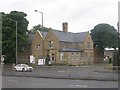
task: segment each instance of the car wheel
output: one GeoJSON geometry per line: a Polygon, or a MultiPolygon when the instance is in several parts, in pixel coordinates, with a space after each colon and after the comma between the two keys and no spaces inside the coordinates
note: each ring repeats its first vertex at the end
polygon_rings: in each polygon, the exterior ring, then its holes
{"type": "Polygon", "coordinates": [[[30,72],[32,72],[32,69],[29,69],[30,72]]]}
{"type": "Polygon", "coordinates": [[[15,71],[17,71],[16,67],[14,70],[15,71]]]}
{"type": "Polygon", "coordinates": [[[23,67],[22,71],[24,72],[25,70],[23,67]]]}

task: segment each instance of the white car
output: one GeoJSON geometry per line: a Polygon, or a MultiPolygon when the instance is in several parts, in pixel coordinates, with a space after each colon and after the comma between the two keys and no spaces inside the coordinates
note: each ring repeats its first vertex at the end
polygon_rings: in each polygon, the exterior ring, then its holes
{"type": "Polygon", "coordinates": [[[14,67],[15,71],[32,71],[33,69],[34,68],[26,64],[18,64],[14,67]]]}

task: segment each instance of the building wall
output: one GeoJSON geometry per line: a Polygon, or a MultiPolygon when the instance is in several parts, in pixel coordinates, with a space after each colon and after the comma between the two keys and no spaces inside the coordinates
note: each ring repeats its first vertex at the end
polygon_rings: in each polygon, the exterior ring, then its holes
{"type": "Polygon", "coordinates": [[[89,64],[93,63],[93,42],[91,38],[89,33],[87,34],[85,39],[83,43],[78,42],[80,43],[65,42],[59,42],[59,41],[52,31],[52,29],[48,34],[45,40],[45,46],[47,50],[48,48],[48,43],[49,41],[53,41],[53,47],[50,51],[50,56],[51,58],[53,53],[55,56],[55,60],[54,64],[60,64],[75,65],[89,64]],[[60,47],[61,48],[75,48],[82,49],[85,51],[83,52],[59,52],[60,47]]]}
{"type": "Polygon", "coordinates": [[[39,31],[36,32],[31,45],[31,56],[32,54],[35,58],[35,64],[39,63],[38,62],[38,59],[42,59],[44,57],[43,54],[43,39],[39,31]]]}
{"type": "Polygon", "coordinates": [[[68,65],[68,53],[66,52],[58,52],[58,58],[57,56],[58,59],[57,64],[66,65],[68,65]]]}
{"type": "Polygon", "coordinates": [[[87,64],[85,60],[85,57],[84,52],[59,52],[59,62],[60,64],[71,65],[83,65],[87,64]],[[61,54],[63,54],[63,56],[61,59],[61,54]]]}
{"type": "Polygon", "coordinates": [[[50,50],[49,54],[52,59],[52,54],[56,55],[55,56],[55,62],[52,62],[52,64],[58,64],[73,65],[77,65],[92,64],[93,62],[93,42],[91,38],[89,33],[87,34],[85,39],[83,43],[79,42],[80,43],[66,42],[62,42],[60,41],[59,43],[59,40],[54,34],[52,31],[52,29],[48,34],[45,40],[45,49],[48,49],[50,50]],[[75,48],[82,49],[85,51],[83,52],[59,52],[60,47],[61,48],[75,48]],[[53,47],[49,49],[49,47],[48,43],[50,42],[48,41],[53,41],[53,47]]]}
{"type": "Polygon", "coordinates": [[[44,41],[45,51],[47,49],[51,49],[53,48],[49,48],[49,41],[54,42],[52,44],[54,49],[59,49],[59,38],[58,40],[57,35],[56,37],[52,30],[50,30],[47,35],[44,41]]]}
{"type": "Polygon", "coordinates": [[[25,63],[29,64],[30,63],[29,59],[31,54],[31,44],[26,45],[28,44],[24,45],[21,45],[20,48],[21,48],[18,54],[17,60],[18,58],[18,63],[25,63]]]}
{"type": "Polygon", "coordinates": [[[89,33],[87,33],[87,34],[82,46],[83,46],[84,52],[84,63],[88,64],[92,64],[94,61],[94,57],[93,46],[93,42],[89,33]]]}
{"type": "Polygon", "coordinates": [[[52,65],[53,64],[57,64],[59,61],[59,54],[58,56],[59,48],[59,40],[55,35],[52,30],[49,30],[49,31],[44,41],[44,46],[45,50],[44,48],[45,52],[45,57],[47,53],[47,50],[49,50],[49,53],[52,65]],[[54,58],[53,59],[53,57],[54,57],[54,58]],[[53,60],[54,59],[56,60],[53,60]]]}
{"type": "Polygon", "coordinates": [[[94,63],[103,63],[104,59],[104,55],[102,51],[101,53],[100,50],[97,46],[95,47],[94,48],[94,63]]]}

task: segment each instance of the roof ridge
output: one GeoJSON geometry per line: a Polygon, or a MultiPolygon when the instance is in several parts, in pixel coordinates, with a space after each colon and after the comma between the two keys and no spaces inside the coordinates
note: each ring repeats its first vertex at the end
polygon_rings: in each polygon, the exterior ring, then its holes
{"type": "MultiPolygon", "coordinates": [[[[82,32],[75,32],[77,33],[72,32],[68,32],[66,33],[76,34],[83,33],[87,33],[89,31],[86,31],[82,32]]],[[[64,31],[52,29],[53,31],[64,32],[64,31]]]]}

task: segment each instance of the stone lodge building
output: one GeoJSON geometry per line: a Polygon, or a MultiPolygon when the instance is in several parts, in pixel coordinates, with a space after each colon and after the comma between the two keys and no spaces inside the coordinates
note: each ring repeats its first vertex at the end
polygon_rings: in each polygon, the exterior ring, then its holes
{"type": "MultiPolygon", "coordinates": [[[[94,62],[93,55],[93,42],[89,33],[90,32],[86,32],[74,33],[68,32],[68,23],[66,22],[62,24],[63,30],[64,31],[54,30],[50,28],[49,31],[50,32],[41,32],[37,31],[32,38],[31,40],[30,38],[30,44],[25,46],[29,46],[29,55],[23,54],[27,56],[22,56],[24,58],[21,58],[21,54],[23,55],[22,52],[19,55],[20,61],[24,61],[25,62],[30,63],[30,55],[33,55],[35,58],[35,65],[38,65],[38,59],[40,59],[45,58],[46,60],[46,55],[49,55],[49,62],[53,65],[79,65],[92,64],[94,62]],[[26,57],[26,59],[22,59],[25,58],[26,57]]],[[[25,53],[25,49],[23,52],[25,53]]]]}

